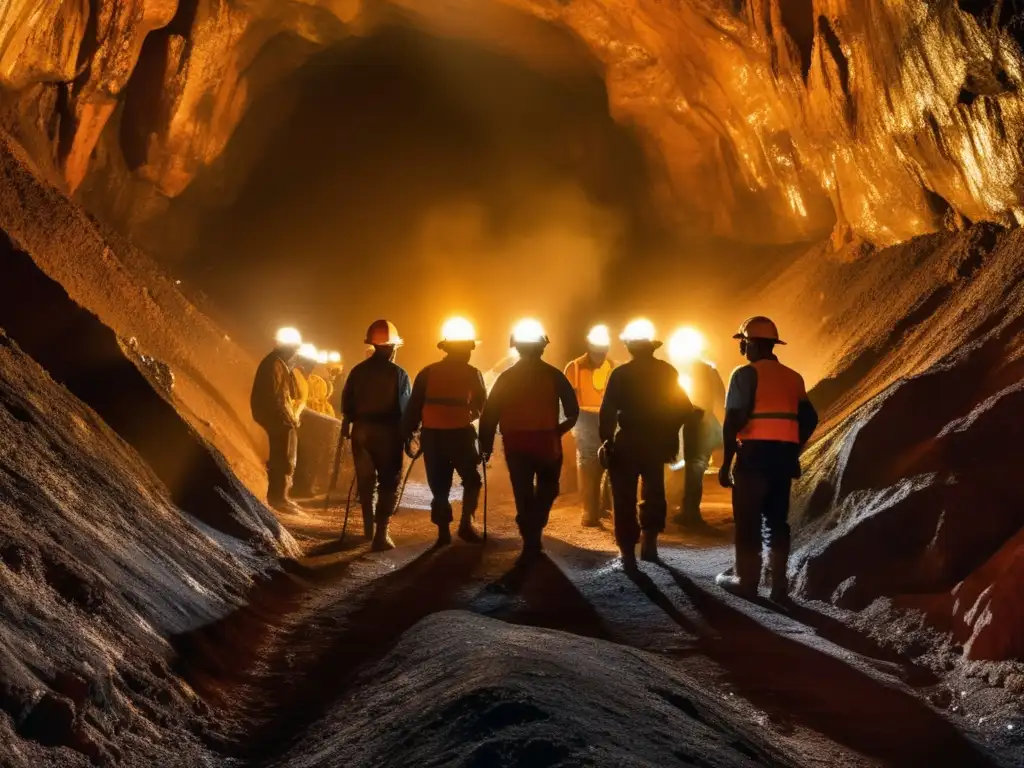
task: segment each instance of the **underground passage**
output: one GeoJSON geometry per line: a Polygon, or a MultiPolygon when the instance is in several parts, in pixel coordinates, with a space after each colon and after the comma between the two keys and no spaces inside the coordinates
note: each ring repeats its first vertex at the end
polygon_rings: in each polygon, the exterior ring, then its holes
{"type": "Polygon", "coordinates": [[[0,517],[0,765],[169,766],[1013,766],[1024,764],[1024,496],[1017,478],[1017,450],[1024,435],[1024,89],[1023,12],[1016,2],[931,2],[502,0],[225,3],[206,0],[46,3],[17,0],[0,9],[0,517]]]}

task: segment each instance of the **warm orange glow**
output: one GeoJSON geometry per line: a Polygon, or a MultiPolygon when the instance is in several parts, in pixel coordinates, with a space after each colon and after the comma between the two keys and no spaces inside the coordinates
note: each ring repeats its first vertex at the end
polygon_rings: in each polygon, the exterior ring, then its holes
{"type": "Polygon", "coordinates": [[[342,362],[342,358],[340,352],[334,351],[328,352],[328,363],[334,365],[340,364],[342,362]]]}
{"type": "Polygon", "coordinates": [[[304,343],[299,347],[298,356],[307,360],[316,362],[318,359],[318,352],[315,346],[309,343],[304,343]]]}
{"type": "Polygon", "coordinates": [[[302,342],[302,338],[300,332],[296,329],[292,327],[284,327],[279,329],[276,333],[275,339],[277,344],[283,346],[299,346],[302,342]]]}
{"type": "Polygon", "coordinates": [[[675,364],[691,362],[700,358],[705,348],[705,340],[703,334],[691,327],[684,327],[675,331],[668,342],[668,357],[675,364]]]}
{"type": "Polygon", "coordinates": [[[445,321],[442,327],[442,338],[444,341],[455,342],[477,341],[475,328],[470,321],[462,317],[452,317],[445,321]]]}
{"type": "Polygon", "coordinates": [[[653,341],[656,335],[655,328],[652,322],[644,318],[639,318],[631,321],[627,324],[620,338],[623,342],[653,341]]]}
{"type": "Polygon", "coordinates": [[[609,347],[611,342],[609,330],[606,325],[600,324],[593,327],[588,334],[587,339],[588,344],[597,347],[609,347]]]}
{"type": "Polygon", "coordinates": [[[679,386],[686,392],[688,397],[692,399],[693,395],[692,391],[693,387],[693,380],[691,376],[687,374],[680,374],[679,379],[679,386]]]}
{"type": "Polygon", "coordinates": [[[546,340],[546,335],[543,326],[538,320],[530,318],[526,318],[519,321],[514,328],[512,334],[513,343],[539,343],[546,340]]]}

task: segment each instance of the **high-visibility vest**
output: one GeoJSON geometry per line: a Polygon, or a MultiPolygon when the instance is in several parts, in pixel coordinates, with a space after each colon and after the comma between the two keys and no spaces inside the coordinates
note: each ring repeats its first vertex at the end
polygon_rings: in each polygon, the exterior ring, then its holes
{"type": "Polygon", "coordinates": [[[807,397],[804,382],[799,373],[774,360],[760,360],[752,364],[757,372],[757,384],[753,411],[748,422],[738,435],[739,441],[753,440],[778,441],[799,444],[799,403],[807,397]]]}
{"type": "Polygon", "coordinates": [[[607,358],[603,362],[597,369],[592,367],[588,355],[583,355],[568,364],[565,374],[575,390],[581,410],[595,413],[599,412],[610,375],[615,366],[614,362],[607,358]]]}
{"type": "Polygon", "coordinates": [[[505,374],[516,373],[512,387],[506,394],[499,420],[499,428],[503,435],[512,432],[556,431],[559,423],[559,402],[554,375],[558,375],[557,369],[538,366],[532,370],[517,372],[513,369],[505,374]]]}
{"type": "Polygon", "coordinates": [[[471,411],[471,399],[480,375],[479,371],[471,365],[447,361],[430,367],[427,373],[426,395],[422,412],[422,426],[428,429],[457,429],[467,427],[479,416],[471,411]]]}

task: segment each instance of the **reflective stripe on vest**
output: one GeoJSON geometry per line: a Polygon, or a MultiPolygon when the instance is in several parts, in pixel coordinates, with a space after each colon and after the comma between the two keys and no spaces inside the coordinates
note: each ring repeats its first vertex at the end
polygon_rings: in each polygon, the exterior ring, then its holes
{"type": "Polygon", "coordinates": [[[539,367],[525,375],[517,375],[511,389],[507,392],[505,401],[502,406],[499,424],[502,434],[513,432],[544,431],[555,431],[558,425],[559,415],[559,402],[554,378],[550,369],[539,367]]]}
{"type": "Polygon", "coordinates": [[[760,360],[752,364],[757,372],[757,385],[753,411],[747,424],[738,436],[740,441],[749,440],[764,440],[799,443],[799,402],[807,396],[802,377],[776,360],[760,360]]]}
{"type": "Polygon", "coordinates": [[[467,427],[473,422],[474,415],[471,411],[471,401],[474,383],[477,378],[477,370],[469,365],[458,365],[451,363],[443,363],[431,368],[428,375],[422,418],[423,427],[430,429],[457,429],[467,427]]]}

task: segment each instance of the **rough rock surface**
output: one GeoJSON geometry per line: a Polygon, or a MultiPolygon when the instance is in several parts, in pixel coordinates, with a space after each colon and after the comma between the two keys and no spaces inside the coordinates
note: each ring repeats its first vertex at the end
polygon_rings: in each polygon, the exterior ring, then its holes
{"type": "Polygon", "coordinates": [[[166,365],[175,380],[170,400],[190,426],[220,451],[243,483],[257,495],[265,491],[266,477],[262,466],[266,440],[249,417],[248,393],[256,361],[183,296],[175,282],[157,269],[147,257],[122,240],[100,231],[96,223],[63,193],[41,180],[36,168],[23,151],[5,137],[0,137],[0,227],[50,279],[58,282],[71,300],[90,312],[140,354],[166,365]]]}
{"type": "Polygon", "coordinates": [[[182,514],[151,470],[97,415],[56,383],[5,335],[0,335],[0,520],[0,760],[5,766],[84,765],[128,761],[132,765],[202,765],[207,753],[201,739],[205,706],[191,689],[168,670],[169,638],[221,618],[242,603],[255,575],[271,562],[238,540],[219,533],[182,514]]]}
{"type": "Polygon", "coordinates": [[[719,706],[693,688],[682,674],[654,656],[606,642],[552,631],[517,626],[452,610],[433,614],[406,632],[395,649],[365,675],[364,684],[353,691],[344,704],[330,712],[279,765],[295,768],[343,766],[553,766],[557,765],[634,766],[700,765],[711,766],[747,766],[787,764],[758,735],[728,724],[719,706]]]}
{"type": "Polygon", "coordinates": [[[1015,452],[1022,439],[1020,418],[1024,375],[1024,235],[980,224],[961,233],[920,238],[860,260],[811,252],[764,292],[758,306],[781,321],[792,345],[782,356],[819,380],[810,395],[825,415],[816,443],[807,452],[796,515],[802,548],[797,558],[799,587],[804,595],[860,610],[880,596],[934,596],[926,605],[940,626],[950,627],[966,644],[967,656],[978,658],[1018,658],[1024,655],[1020,631],[1019,565],[1024,502],[1015,452]]]}
{"type": "MultiPolygon", "coordinates": [[[[642,128],[651,152],[667,169],[666,210],[683,212],[723,234],[756,240],[785,241],[822,236],[833,230],[837,245],[856,238],[884,246],[964,220],[1018,221],[1021,216],[1022,62],[1008,3],[848,0],[686,0],[671,4],[656,0],[555,2],[551,0],[399,0],[387,7],[358,0],[283,3],[266,0],[107,0],[53,4],[19,0],[0,10],[0,81],[6,88],[7,122],[39,159],[51,162],[71,190],[77,188],[92,168],[97,184],[130,168],[135,178],[162,195],[175,196],[220,155],[255,93],[304,60],[279,42],[284,38],[304,42],[304,55],[349,35],[371,33],[375,25],[401,18],[443,35],[471,38],[548,66],[564,54],[543,24],[565,27],[586,44],[596,66],[604,69],[613,116],[642,128]]],[[[142,217],[150,204],[137,195],[120,203],[142,217]]]]}

